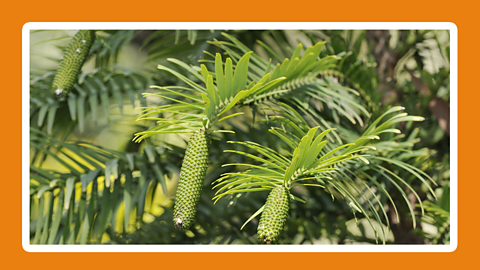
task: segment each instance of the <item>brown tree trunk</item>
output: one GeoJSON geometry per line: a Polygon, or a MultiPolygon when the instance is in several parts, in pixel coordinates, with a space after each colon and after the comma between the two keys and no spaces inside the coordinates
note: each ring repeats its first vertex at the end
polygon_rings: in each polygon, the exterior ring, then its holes
{"type": "MultiPolygon", "coordinates": [[[[394,208],[389,201],[389,207],[388,216],[390,224],[391,229],[395,239],[394,244],[425,244],[425,240],[419,235],[414,232],[413,223],[411,219],[411,215],[409,210],[405,202],[402,203],[403,200],[396,191],[392,194],[392,198],[396,203],[397,208],[399,216],[402,220],[398,221],[394,208]]],[[[412,192],[408,196],[409,203],[412,205],[414,212],[419,212],[415,205],[419,202],[412,192]]],[[[421,230],[421,222],[420,224],[421,217],[418,215],[415,217],[417,221],[416,226],[417,229],[421,230]]]]}

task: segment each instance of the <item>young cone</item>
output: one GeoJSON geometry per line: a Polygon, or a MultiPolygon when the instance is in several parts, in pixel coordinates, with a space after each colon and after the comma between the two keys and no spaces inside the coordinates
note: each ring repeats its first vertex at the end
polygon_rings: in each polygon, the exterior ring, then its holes
{"type": "Polygon", "coordinates": [[[289,209],[290,195],[289,190],[282,185],[275,188],[271,191],[266,201],[264,210],[261,216],[257,232],[258,236],[261,243],[270,244],[277,243],[280,234],[285,224],[287,217],[289,209]]]}
{"type": "Polygon", "coordinates": [[[179,183],[176,195],[173,219],[175,228],[183,230],[188,229],[192,224],[195,217],[197,207],[200,197],[203,184],[208,166],[209,158],[208,154],[210,142],[205,131],[201,128],[193,134],[189,141],[181,169],[179,183]]]}
{"type": "Polygon", "coordinates": [[[79,30],[74,36],[64,52],[64,56],[58,68],[53,81],[52,87],[56,96],[60,97],[67,94],[70,89],[74,86],[81,69],[87,57],[91,47],[95,39],[95,30],[79,30]]]}

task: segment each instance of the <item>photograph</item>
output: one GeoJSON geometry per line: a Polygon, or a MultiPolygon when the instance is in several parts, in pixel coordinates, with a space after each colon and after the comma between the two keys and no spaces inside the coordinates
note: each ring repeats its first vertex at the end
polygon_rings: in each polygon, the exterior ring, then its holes
{"type": "Polygon", "coordinates": [[[23,51],[28,77],[22,79],[29,92],[24,92],[24,154],[29,163],[24,165],[22,229],[24,250],[35,251],[114,251],[119,246],[126,251],[145,250],[146,246],[158,247],[154,251],[390,251],[454,251],[457,244],[457,206],[456,29],[453,24],[386,25],[334,24],[322,28],[306,23],[291,26],[264,24],[186,24],[128,28],[123,24],[93,24],[72,23],[73,27],[58,22],[46,25],[32,23],[23,30],[28,39],[23,51]]]}

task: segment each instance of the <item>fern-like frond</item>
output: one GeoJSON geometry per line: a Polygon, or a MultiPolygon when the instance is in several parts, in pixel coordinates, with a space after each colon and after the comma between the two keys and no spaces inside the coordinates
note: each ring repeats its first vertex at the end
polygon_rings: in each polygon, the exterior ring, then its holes
{"type": "Polygon", "coordinates": [[[251,53],[246,53],[239,61],[238,65],[233,69],[231,58],[226,59],[225,68],[220,53],[215,57],[215,73],[210,73],[204,64],[199,68],[191,67],[180,61],[175,59],[167,59],[182,68],[198,81],[203,82],[202,85],[174,70],[165,66],[159,65],[158,68],[168,72],[184,82],[189,87],[153,87],[161,91],[145,94],[159,97],[173,102],[177,105],[167,105],[156,108],[146,108],[147,114],[139,118],[139,120],[157,120],[161,124],[146,131],[137,133],[134,140],[140,141],[150,136],[161,133],[170,133],[195,131],[199,126],[203,126],[208,129],[218,123],[227,119],[233,116],[220,117],[239,103],[242,99],[251,95],[257,92],[272,88],[284,79],[283,77],[268,81],[271,74],[266,75],[256,83],[253,83],[247,86],[248,67],[251,53]],[[152,115],[166,112],[171,113],[173,118],[151,118],[152,115]],[[212,79],[215,75],[215,81],[212,79]],[[176,127],[166,128],[172,126],[176,127]]]}
{"type": "MultiPolygon", "coordinates": [[[[433,181],[430,177],[416,168],[398,159],[381,156],[397,150],[383,147],[377,150],[375,141],[379,139],[381,134],[397,134],[401,132],[393,127],[399,122],[422,121],[422,117],[408,116],[404,113],[398,113],[403,107],[393,107],[376,120],[365,130],[363,134],[348,144],[343,145],[329,144],[321,139],[332,130],[326,130],[317,137],[313,137],[312,132],[319,128],[311,129],[307,132],[308,123],[301,121],[302,117],[286,109],[276,111],[283,117],[274,116],[268,118],[271,124],[278,123],[285,128],[272,128],[271,132],[276,135],[294,150],[281,158],[271,149],[247,142],[242,144],[262,155],[260,156],[240,151],[226,150],[226,151],[243,155],[257,161],[260,165],[244,164],[226,164],[247,168],[245,172],[225,174],[213,188],[219,188],[213,200],[217,200],[226,195],[236,193],[267,190],[282,183],[291,186],[299,185],[324,187],[333,196],[331,189],[338,191],[341,196],[346,199],[353,212],[362,213],[377,234],[376,230],[370,218],[370,213],[378,224],[386,223],[388,229],[389,221],[381,199],[383,196],[390,201],[396,212],[396,206],[390,195],[380,183],[376,176],[372,177],[365,171],[372,170],[392,183],[403,194],[403,198],[410,209],[413,218],[415,214],[406,194],[401,186],[407,187],[414,195],[419,196],[411,187],[409,183],[400,178],[381,164],[384,162],[392,164],[423,182],[432,191],[427,180],[433,181]],[[358,179],[365,179],[371,183],[366,182],[358,179]]],[[[384,242],[388,231],[384,231],[382,226],[381,236],[384,242]]],[[[413,146],[412,141],[406,141],[404,146],[413,146]]],[[[388,141],[381,142],[385,144],[392,141],[388,141]]]]}
{"type": "Polygon", "coordinates": [[[109,118],[111,101],[113,99],[122,114],[125,99],[129,100],[131,105],[135,108],[137,99],[142,106],[146,106],[146,100],[142,94],[148,88],[151,83],[151,79],[142,75],[125,71],[112,71],[105,69],[95,69],[89,72],[82,73],[73,90],[66,99],[56,99],[47,87],[53,80],[54,73],[48,73],[43,76],[32,78],[31,83],[30,106],[30,117],[32,126],[40,128],[45,128],[50,135],[53,132],[55,127],[63,126],[67,123],[72,122],[77,123],[80,131],[83,132],[85,128],[85,118],[89,111],[95,124],[98,121],[101,109],[107,119],[109,118]]]}
{"type": "MultiPolygon", "coordinates": [[[[242,101],[244,105],[263,103],[268,100],[279,100],[297,105],[298,101],[303,100],[307,97],[320,101],[346,117],[353,123],[359,122],[363,126],[363,121],[359,114],[360,113],[368,117],[369,114],[351,94],[358,95],[356,91],[339,85],[338,83],[321,76],[325,72],[333,69],[341,58],[336,55],[319,58],[321,52],[325,42],[318,42],[313,46],[306,48],[302,54],[303,48],[303,44],[300,43],[293,52],[290,58],[286,58],[282,63],[272,64],[271,58],[268,62],[253,52],[250,68],[249,79],[252,81],[257,81],[266,73],[272,73],[270,79],[274,79],[281,76],[286,78],[275,88],[267,89],[258,92],[242,101]],[[297,93],[301,93],[300,97],[297,93]]],[[[232,42],[216,41],[211,42],[225,51],[234,61],[240,56],[238,52],[244,53],[251,50],[232,36],[224,33],[222,34],[232,42]]],[[[264,48],[268,48],[269,53],[274,51],[263,43],[261,43],[264,48]]],[[[210,60],[204,60],[204,62],[210,62],[210,60]]]]}
{"type": "Polygon", "coordinates": [[[181,153],[174,153],[175,149],[169,150],[155,149],[151,146],[147,146],[142,153],[128,153],[109,150],[89,143],[74,141],[60,141],[37,129],[31,129],[31,146],[34,151],[38,161],[32,160],[30,168],[30,198],[32,207],[31,216],[32,226],[36,226],[35,235],[33,239],[33,244],[101,243],[105,232],[109,227],[111,231],[120,226],[124,232],[139,226],[144,222],[144,214],[147,209],[152,209],[157,187],[161,187],[165,196],[169,194],[167,187],[167,176],[170,180],[179,170],[177,160],[170,158],[173,155],[180,158],[181,153]],[[58,171],[49,169],[40,162],[42,155],[60,164],[63,169],[58,171]],[[122,224],[116,225],[120,217],[122,224]]]}
{"type": "MultiPolygon", "coordinates": [[[[226,173],[215,182],[219,182],[213,188],[218,188],[216,195],[213,200],[217,201],[223,197],[230,194],[242,193],[269,190],[278,186],[283,186],[289,189],[297,185],[308,186],[315,186],[325,188],[325,179],[336,180],[332,185],[353,202],[357,209],[361,209],[362,207],[355,197],[343,185],[338,179],[332,177],[332,174],[338,173],[336,166],[337,164],[362,157],[362,155],[358,155],[351,151],[348,154],[341,150],[350,145],[344,145],[339,147],[322,155],[318,155],[321,153],[328,141],[321,141],[330,130],[326,130],[317,135],[318,126],[309,130],[307,134],[296,144],[291,143],[295,148],[292,154],[287,156],[283,156],[276,153],[272,149],[256,144],[248,142],[230,142],[233,143],[238,143],[257,151],[261,156],[240,151],[226,150],[228,152],[243,155],[260,163],[260,165],[242,163],[226,164],[223,166],[237,166],[247,168],[242,172],[226,173]]],[[[262,212],[260,208],[244,225],[262,212]]],[[[292,199],[304,202],[303,200],[292,194],[292,199]]],[[[283,136],[277,132],[276,135],[283,136]]],[[[359,152],[365,149],[358,149],[359,152]]]]}

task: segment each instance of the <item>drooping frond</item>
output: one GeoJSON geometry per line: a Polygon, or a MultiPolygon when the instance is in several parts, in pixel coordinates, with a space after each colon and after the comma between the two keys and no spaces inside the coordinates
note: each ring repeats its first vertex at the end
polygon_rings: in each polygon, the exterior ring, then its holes
{"type": "MultiPolygon", "coordinates": [[[[286,156],[280,155],[271,149],[251,142],[230,142],[243,145],[257,152],[260,156],[241,151],[231,150],[224,151],[243,155],[260,163],[259,165],[244,163],[225,164],[224,166],[238,166],[247,168],[244,172],[226,173],[214,183],[217,183],[213,188],[218,188],[216,195],[213,200],[217,201],[221,198],[230,194],[270,190],[279,186],[283,186],[289,189],[292,187],[300,185],[307,186],[315,186],[325,188],[326,179],[334,180],[331,175],[337,173],[336,165],[350,160],[359,158],[364,156],[355,154],[366,149],[361,147],[354,151],[346,153],[343,149],[349,146],[348,144],[338,147],[322,155],[320,155],[328,141],[323,141],[324,136],[332,130],[326,130],[317,135],[318,126],[309,130],[307,134],[294,146],[295,148],[292,154],[286,156]]],[[[350,198],[355,203],[354,207],[361,209],[362,207],[355,197],[348,190],[339,180],[331,184],[341,192],[346,198],[350,198]]],[[[244,225],[262,212],[260,208],[244,225]]],[[[292,194],[292,199],[302,201],[303,200],[292,194]]],[[[278,132],[277,135],[282,136],[278,132]]]]}
{"type": "Polygon", "coordinates": [[[40,77],[36,77],[31,80],[30,109],[30,117],[32,126],[41,128],[46,127],[47,132],[51,135],[55,127],[68,125],[72,122],[78,124],[79,129],[82,133],[85,128],[85,120],[87,113],[91,113],[93,122],[96,123],[102,113],[108,120],[110,112],[111,99],[113,98],[121,113],[123,112],[124,100],[126,97],[134,108],[137,106],[136,101],[140,101],[141,106],[146,106],[146,99],[141,95],[151,83],[151,79],[142,75],[126,71],[110,71],[106,69],[96,69],[81,74],[78,82],[74,85],[73,90],[65,99],[56,99],[48,89],[53,79],[54,73],[48,73],[40,77]]]}
{"type": "MultiPolygon", "coordinates": [[[[224,63],[220,54],[212,55],[213,61],[202,60],[207,63],[212,62],[215,71],[210,73],[204,63],[199,67],[189,65],[176,59],[167,59],[178,67],[186,71],[187,75],[178,72],[172,68],[161,65],[157,68],[168,72],[183,82],[186,86],[168,87],[156,87],[163,91],[147,94],[170,100],[178,105],[168,106],[171,118],[160,117],[158,125],[149,130],[138,133],[135,140],[139,141],[154,134],[167,133],[175,131],[186,132],[197,130],[201,124],[207,128],[219,122],[218,118],[237,104],[256,104],[280,98],[288,92],[288,102],[308,109],[308,105],[300,104],[305,98],[312,99],[327,103],[335,108],[353,122],[364,123],[357,111],[368,114],[350,95],[352,90],[341,86],[332,81],[318,78],[319,72],[332,66],[338,58],[334,57],[318,58],[324,43],[318,43],[314,46],[307,48],[301,57],[302,45],[300,44],[292,55],[292,61],[286,59],[283,63],[273,67],[234,38],[224,33],[233,43],[221,42],[216,40],[211,43],[224,49],[230,56],[224,63]],[[297,91],[290,90],[303,89],[302,96],[296,96],[297,91]],[[243,55],[231,50],[230,46],[236,47],[243,55]],[[202,112],[202,100],[204,105],[204,112],[202,112]]],[[[164,112],[164,107],[149,108],[148,115],[155,115],[164,112]]],[[[323,126],[329,126],[324,120],[320,120],[323,126]]]]}
{"type": "MultiPolygon", "coordinates": [[[[395,208],[393,200],[376,178],[364,172],[372,170],[383,176],[401,192],[405,194],[401,185],[405,186],[418,196],[408,183],[394,174],[383,166],[382,162],[390,163],[416,177],[430,188],[427,179],[431,181],[430,177],[421,172],[416,168],[400,160],[381,156],[382,152],[377,151],[374,141],[380,139],[379,135],[390,133],[396,134],[400,131],[391,127],[399,122],[422,121],[421,117],[411,116],[401,113],[391,116],[391,114],[400,111],[403,107],[394,107],[377,119],[365,130],[363,134],[349,144],[340,145],[332,144],[322,140],[331,130],[326,130],[316,137],[314,135],[318,127],[304,131],[308,124],[293,114],[289,115],[287,110],[278,111],[282,117],[270,117],[269,122],[274,123],[279,123],[286,128],[277,128],[273,127],[270,131],[276,135],[287,144],[291,146],[292,151],[285,156],[279,154],[271,149],[249,142],[235,142],[249,148],[261,155],[235,150],[225,150],[228,152],[240,154],[255,160],[259,165],[242,163],[238,164],[226,164],[225,166],[233,165],[248,168],[245,172],[226,174],[218,180],[214,188],[218,188],[215,200],[230,194],[257,191],[268,190],[278,185],[294,186],[296,185],[327,187],[327,192],[331,193],[330,189],[335,189],[345,199],[354,212],[362,213],[366,218],[376,233],[376,228],[370,220],[370,213],[380,225],[384,221],[389,224],[388,218],[379,196],[386,196],[395,208]],[[359,179],[366,179],[370,184],[359,179]]],[[[411,210],[412,217],[415,215],[406,194],[404,199],[411,210]]],[[[382,238],[384,242],[387,231],[382,231],[382,238]]],[[[391,148],[382,150],[388,152],[391,148]]]]}
{"type": "MultiPolygon", "coordinates": [[[[275,224],[285,224],[283,231],[276,229],[279,242],[285,244],[316,244],[327,239],[333,244],[357,242],[390,243],[399,241],[397,230],[389,231],[390,223],[407,223],[408,233],[419,233],[428,243],[447,244],[450,238],[448,125],[440,128],[435,117],[429,117],[431,97],[443,98],[448,110],[449,86],[448,58],[448,44],[437,39],[436,31],[382,31],[383,38],[393,37],[379,53],[373,50],[380,42],[369,31],[331,30],[255,31],[155,30],[96,30],[96,40],[83,70],[94,69],[79,75],[67,98],[58,100],[52,93],[53,64],[59,61],[54,40],[71,38],[70,32],[60,31],[48,33],[51,52],[43,55],[38,50],[34,55],[53,61],[32,61],[30,102],[30,241],[35,244],[162,243],[203,243],[252,244],[271,240],[262,237],[265,223],[259,224],[257,217],[268,218],[265,195],[275,189],[284,189],[289,197],[273,196],[291,217],[275,224]],[[176,184],[194,173],[192,166],[203,173],[194,184],[199,187],[214,181],[212,190],[204,188],[197,207],[186,206],[196,212],[195,221],[184,231],[176,231],[171,221],[176,215],[169,203],[176,184]],[[130,122],[136,131],[134,142],[116,145],[129,150],[111,150],[78,139],[92,140],[92,123],[133,120],[128,102],[138,108],[139,122],[130,122]],[[198,157],[186,154],[183,144],[177,137],[163,134],[179,134],[182,140],[195,131],[202,131],[206,140],[217,139],[206,152],[194,147],[190,152],[200,153],[204,163],[197,163],[198,157]],[[142,56],[133,71],[118,65],[124,56],[138,49],[142,56]],[[427,47],[440,53],[440,72],[431,71],[425,51],[427,47]],[[426,117],[420,128],[415,122],[423,118],[405,114],[402,107],[389,107],[401,103],[409,112],[426,117]],[[396,57],[386,65],[381,54],[396,57]],[[357,222],[358,233],[351,227],[357,222]]],[[[186,145],[196,146],[192,136],[186,145]]],[[[193,184],[188,183],[183,187],[190,192],[193,184]]]]}
{"type": "Polygon", "coordinates": [[[119,227],[124,232],[141,225],[144,221],[144,215],[148,209],[152,209],[157,188],[160,186],[166,196],[169,192],[167,188],[167,176],[170,180],[179,170],[176,160],[166,156],[179,155],[169,150],[162,153],[150,146],[145,147],[143,153],[131,153],[112,151],[89,143],[72,141],[60,141],[39,130],[31,128],[31,148],[36,152],[33,156],[38,156],[37,161],[32,160],[30,167],[30,199],[32,207],[31,215],[36,215],[35,232],[33,244],[101,243],[107,229],[114,230],[119,227]],[[60,164],[62,170],[58,171],[49,169],[39,163],[43,156],[60,164]]]}

